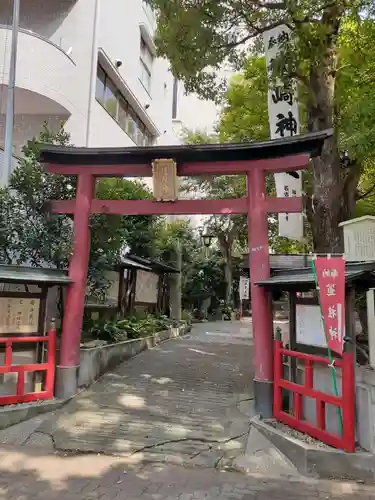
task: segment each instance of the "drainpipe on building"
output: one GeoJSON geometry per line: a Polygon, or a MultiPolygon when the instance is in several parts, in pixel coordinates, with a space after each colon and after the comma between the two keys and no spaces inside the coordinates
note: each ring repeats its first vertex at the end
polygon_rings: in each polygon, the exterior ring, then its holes
{"type": "Polygon", "coordinates": [[[98,36],[99,20],[100,4],[100,0],[95,0],[94,20],[93,25],[92,48],[91,57],[90,78],[90,82],[88,104],[88,108],[86,126],[86,133],[85,146],[89,147],[90,143],[91,127],[91,118],[93,102],[95,94],[96,86],[97,63],[98,59],[98,36]]]}
{"type": "Polygon", "coordinates": [[[20,6],[20,0],[13,0],[12,36],[9,73],[6,117],[4,147],[4,179],[6,184],[8,184],[12,169],[13,149],[14,110],[15,93],[16,79],[17,49],[18,41],[20,6]]]}

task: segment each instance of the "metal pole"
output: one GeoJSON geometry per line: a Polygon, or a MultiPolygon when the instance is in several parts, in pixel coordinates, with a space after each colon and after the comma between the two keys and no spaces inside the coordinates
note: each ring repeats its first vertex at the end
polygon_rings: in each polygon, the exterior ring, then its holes
{"type": "Polygon", "coordinates": [[[4,156],[5,178],[8,183],[11,172],[12,165],[13,147],[14,110],[14,99],[16,79],[17,48],[19,24],[20,4],[20,0],[13,0],[12,38],[10,59],[7,103],[4,148],[4,156]]]}

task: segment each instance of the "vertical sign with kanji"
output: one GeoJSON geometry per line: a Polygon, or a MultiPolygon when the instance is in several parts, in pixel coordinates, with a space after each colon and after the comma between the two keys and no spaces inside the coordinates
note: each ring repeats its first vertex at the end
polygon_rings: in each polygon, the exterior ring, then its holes
{"type": "MultiPolygon", "coordinates": [[[[263,37],[265,48],[266,60],[270,79],[268,95],[268,108],[271,139],[278,139],[298,135],[300,132],[298,104],[296,97],[296,83],[292,79],[286,87],[279,78],[275,85],[272,81],[272,72],[273,62],[278,58],[280,52],[290,39],[290,31],[287,26],[281,25],[264,33],[263,37]]],[[[302,214],[284,214],[279,214],[279,235],[293,239],[301,240],[303,237],[303,219],[302,214]]],[[[275,174],[276,193],[278,197],[284,197],[301,196],[302,192],[302,176],[299,172],[299,179],[294,178],[286,173],[275,174]]]]}
{"type": "Polygon", "coordinates": [[[248,300],[249,298],[250,284],[250,280],[248,277],[244,276],[240,276],[240,282],[239,291],[239,295],[241,300],[248,300]]]}
{"type": "Polygon", "coordinates": [[[178,188],[177,167],[175,162],[171,159],[157,159],[152,162],[153,180],[153,193],[156,201],[176,201],[178,198],[178,188]]]}
{"type": "Polygon", "coordinates": [[[317,283],[319,290],[320,301],[328,347],[333,351],[341,355],[343,351],[343,346],[345,334],[345,261],[344,257],[322,257],[318,256],[315,261],[315,267],[317,283]]]}

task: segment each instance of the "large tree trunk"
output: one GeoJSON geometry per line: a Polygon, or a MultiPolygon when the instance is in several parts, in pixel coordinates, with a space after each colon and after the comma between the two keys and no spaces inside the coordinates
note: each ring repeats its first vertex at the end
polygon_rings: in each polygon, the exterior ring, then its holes
{"type": "Polygon", "coordinates": [[[234,225],[227,234],[223,233],[223,232],[218,234],[218,239],[220,244],[220,248],[223,256],[224,264],[224,275],[226,288],[225,289],[225,301],[226,305],[232,305],[232,290],[233,286],[232,265],[232,248],[236,229],[234,225]]]}
{"type": "MultiPolygon", "coordinates": [[[[342,231],[339,227],[339,223],[353,216],[355,208],[355,193],[359,178],[359,168],[355,165],[343,165],[340,156],[337,135],[325,141],[322,151],[321,156],[313,159],[314,188],[312,198],[307,209],[312,229],[314,249],[317,253],[343,253],[342,231]]],[[[310,99],[308,105],[308,129],[312,132],[333,128],[335,120],[335,92],[337,59],[336,48],[336,41],[342,13],[336,6],[326,9],[324,23],[332,32],[327,37],[326,51],[316,66],[311,69],[309,80],[310,99]]]]}
{"type": "MultiPolygon", "coordinates": [[[[348,165],[343,164],[338,145],[338,139],[336,135],[326,141],[323,147],[321,156],[313,159],[314,187],[311,203],[307,208],[307,212],[311,225],[315,253],[343,253],[344,249],[342,231],[338,224],[353,217],[355,212],[357,187],[360,177],[360,166],[353,161],[348,165]]],[[[336,41],[341,19],[343,13],[338,6],[330,6],[325,12],[323,20],[327,28],[331,28],[331,32],[327,36],[327,42],[326,51],[319,64],[310,71],[310,101],[308,107],[308,131],[315,131],[333,128],[335,123],[335,93],[337,58],[336,49],[336,41]]],[[[367,328],[365,310],[362,303],[358,302],[356,307],[364,332],[367,328]]]]}
{"type": "Polygon", "coordinates": [[[224,265],[224,274],[226,286],[225,295],[225,303],[229,306],[232,302],[232,268],[231,259],[229,260],[225,260],[224,265]]]}

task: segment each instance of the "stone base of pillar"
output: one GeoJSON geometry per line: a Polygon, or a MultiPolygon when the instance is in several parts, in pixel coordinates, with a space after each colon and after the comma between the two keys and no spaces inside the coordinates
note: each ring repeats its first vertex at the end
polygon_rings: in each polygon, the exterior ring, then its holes
{"type": "Polygon", "coordinates": [[[255,409],[257,415],[258,415],[262,418],[273,418],[273,382],[265,381],[259,381],[254,379],[254,385],[255,409]]]}
{"type": "Polygon", "coordinates": [[[56,366],[56,375],[55,394],[56,398],[65,400],[70,398],[77,393],[78,385],[78,374],[79,366],[70,367],[56,366]]]}

